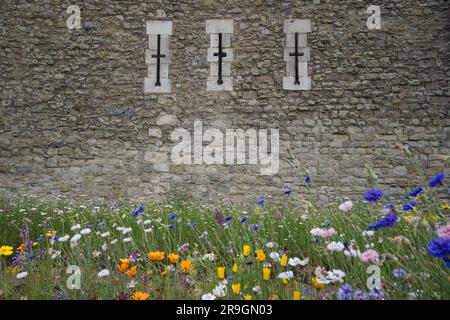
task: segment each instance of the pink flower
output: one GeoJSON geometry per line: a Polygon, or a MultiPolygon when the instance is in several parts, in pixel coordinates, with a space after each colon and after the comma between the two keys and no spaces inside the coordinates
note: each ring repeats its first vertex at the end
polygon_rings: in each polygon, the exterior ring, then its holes
{"type": "Polygon", "coordinates": [[[343,212],[347,212],[352,209],[353,205],[352,201],[348,200],[346,201],[341,204],[340,203],[339,210],[343,212]]]}
{"type": "Polygon", "coordinates": [[[323,230],[320,234],[319,233],[320,237],[324,238],[328,238],[332,237],[335,233],[335,229],[334,228],[330,228],[327,230],[323,230]]]}
{"type": "Polygon", "coordinates": [[[359,258],[361,261],[366,263],[369,262],[376,262],[379,256],[377,252],[375,250],[371,249],[367,250],[367,251],[360,253],[359,258]]]}
{"type": "Polygon", "coordinates": [[[448,225],[446,226],[441,228],[437,230],[437,234],[439,238],[450,238],[450,225],[448,225]]]}

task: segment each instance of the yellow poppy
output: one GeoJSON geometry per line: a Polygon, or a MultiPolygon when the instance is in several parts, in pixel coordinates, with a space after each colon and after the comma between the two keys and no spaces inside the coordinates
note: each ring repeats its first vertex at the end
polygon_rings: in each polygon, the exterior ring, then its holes
{"type": "Polygon", "coordinates": [[[258,249],[258,251],[257,249],[255,253],[256,255],[256,259],[261,262],[265,260],[266,258],[264,251],[262,249],[258,249]]]}
{"type": "Polygon", "coordinates": [[[232,284],[232,290],[234,293],[234,294],[238,295],[240,292],[241,288],[240,283],[235,283],[237,284],[232,284]]]}
{"type": "Polygon", "coordinates": [[[252,300],[252,296],[250,295],[245,295],[243,296],[244,300],[252,300]]]}
{"type": "Polygon", "coordinates": [[[270,279],[271,269],[269,268],[263,268],[263,280],[268,281],[270,279]]]}
{"type": "Polygon", "coordinates": [[[223,280],[225,275],[225,268],[223,267],[218,267],[217,270],[217,275],[220,280],[223,280]]]}
{"type": "Polygon", "coordinates": [[[281,258],[280,263],[282,267],[285,267],[287,265],[288,259],[287,255],[283,255],[281,258]]]}
{"type": "Polygon", "coordinates": [[[232,272],[235,273],[239,272],[238,271],[238,265],[235,263],[234,263],[232,268],[232,272]]]}
{"type": "Polygon", "coordinates": [[[318,282],[318,278],[317,277],[313,277],[312,279],[312,283],[315,288],[320,289],[324,288],[325,286],[325,284],[321,283],[318,282]]]}
{"type": "Polygon", "coordinates": [[[293,294],[293,300],[300,300],[301,296],[301,295],[300,291],[294,291],[293,294]]]}
{"type": "Polygon", "coordinates": [[[243,255],[244,256],[246,257],[250,255],[251,251],[251,247],[248,245],[243,245],[243,251],[242,249],[243,255]]]}

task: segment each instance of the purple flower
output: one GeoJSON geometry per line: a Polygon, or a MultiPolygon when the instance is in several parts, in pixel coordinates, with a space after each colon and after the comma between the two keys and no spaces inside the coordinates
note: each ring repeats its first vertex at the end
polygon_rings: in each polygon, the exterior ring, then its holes
{"type": "Polygon", "coordinates": [[[131,262],[136,263],[137,260],[140,256],[141,255],[137,252],[133,253],[130,255],[130,258],[131,262]]]}
{"type": "Polygon", "coordinates": [[[340,300],[352,300],[353,289],[351,285],[347,284],[343,284],[339,289],[337,293],[337,298],[340,300]]]}
{"type": "Polygon", "coordinates": [[[257,205],[263,206],[265,202],[265,198],[263,197],[262,197],[257,201],[257,205]]]}
{"type": "Polygon", "coordinates": [[[419,187],[415,189],[411,191],[410,191],[408,195],[411,197],[416,197],[423,192],[423,188],[421,187],[419,187]]]}
{"type": "Polygon", "coordinates": [[[197,224],[194,222],[193,221],[190,225],[191,229],[192,228],[196,227],[197,224]]]}
{"type": "Polygon", "coordinates": [[[384,195],[384,191],[380,189],[370,189],[372,190],[368,190],[364,195],[364,200],[368,201],[369,202],[376,202],[384,195]]]}
{"type": "Polygon", "coordinates": [[[219,225],[223,225],[224,224],[224,220],[220,212],[216,209],[215,210],[215,218],[216,220],[219,225]]]}
{"type": "Polygon", "coordinates": [[[284,195],[289,195],[293,192],[292,191],[290,188],[286,187],[285,186],[284,195]]]}
{"type": "Polygon", "coordinates": [[[308,185],[309,184],[311,183],[311,178],[308,174],[308,176],[306,176],[305,181],[308,185]]]}
{"type": "Polygon", "coordinates": [[[170,229],[174,229],[175,227],[175,225],[173,224],[171,224],[167,227],[170,229]]]}
{"type": "Polygon", "coordinates": [[[402,279],[406,277],[407,273],[404,269],[400,268],[398,269],[394,269],[393,272],[394,277],[400,278],[402,279]]]}
{"type": "Polygon", "coordinates": [[[26,226],[25,228],[21,228],[20,231],[20,235],[23,237],[27,237],[29,233],[28,229],[26,226]]]}
{"type": "Polygon", "coordinates": [[[431,241],[428,245],[427,250],[430,255],[434,257],[444,257],[450,254],[450,238],[436,238],[431,241]]]}
{"type": "Polygon", "coordinates": [[[248,217],[245,217],[241,218],[240,222],[243,224],[246,223],[247,219],[248,221],[248,217]]]}
{"type": "Polygon", "coordinates": [[[385,215],[391,214],[395,213],[395,206],[392,204],[388,203],[387,205],[386,203],[381,211],[382,214],[385,215]]]}
{"type": "Polygon", "coordinates": [[[445,179],[445,175],[442,173],[438,173],[431,179],[428,182],[429,187],[435,187],[441,184],[443,183],[441,182],[445,179]]]}
{"type": "Polygon", "coordinates": [[[28,260],[32,261],[36,258],[35,254],[32,254],[28,256],[28,260]]]}
{"type": "Polygon", "coordinates": [[[140,207],[133,212],[133,217],[135,217],[140,214],[140,213],[144,211],[145,207],[142,203],[140,206],[140,207]]]}
{"type": "Polygon", "coordinates": [[[188,247],[189,249],[189,243],[185,243],[183,244],[179,247],[179,251],[182,251],[187,249],[188,247]]]}
{"type": "Polygon", "coordinates": [[[179,216],[177,215],[179,214],[175,213],[173,214],[168,218],[171,220],[173,220],[179,216]]]}

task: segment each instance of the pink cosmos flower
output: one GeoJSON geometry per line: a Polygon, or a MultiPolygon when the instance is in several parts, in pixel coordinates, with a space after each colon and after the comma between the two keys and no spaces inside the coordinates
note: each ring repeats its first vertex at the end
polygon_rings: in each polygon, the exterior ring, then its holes
{"type": "Polygon", "coordinates": [[[335,229],[333,228],[329,228],[328,230],[324,230],[320,233],[320,237],[324,238],[328,238],[332,237],[335,233],[335,229]]]}
{"type": "Polygon", "coordinates": [[[359,259],[363,262],[367,263],[368,262],[376,262],[379,257],[378,253],[374,250],[372,249],[366,250],[368,251],[363,252],[359,255],[359,259]]]}
{"type": "Polygon", "coordinates": [[[437,234],[439,238],[450,238],[450,225],[448,225],[446,226],[441,228],[437,230],[437,234]]]}

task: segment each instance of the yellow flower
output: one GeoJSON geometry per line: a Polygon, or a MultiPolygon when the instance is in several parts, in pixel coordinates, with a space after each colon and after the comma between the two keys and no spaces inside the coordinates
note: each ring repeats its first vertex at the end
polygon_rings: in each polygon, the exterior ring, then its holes
{"type": "Polygon", "coordinates": [[[129,269],[130,270],[125,271],[125,274],[131,277],[134,277],[136,275],[137,271],[137,265],[134,266],[129,269]]]}
{"type": "Polygon", "coordinates": [[[287,255],[283,255],[281,258],[280,263],[282,267],[285,267],[287,265],[288,259],[287,255]]]}
{"type": "Polygon", "coordinates": [[[191,262],[186,260],[184,260],[180,262],[180,267],[182,271],[189,271],[193,269],[193,266],[191,262]]]}
{"type": "Polygon", "coordinates": [[[251,251],[251,249],[249,245],[243,245],[243,255],[246,257],[250,255],[251,251]]]}
{"type": "Polygon", "coordinates": [[[294,291],[293,294],[293,300],[300,300],[301,295],[300,291],[294,291]]]}
{"type": "Polygon", "coordinates": [[[52,237],[56,236],[57,232],[58,231],[51,231],[47,232],[46,236],[48,237],[52,237]]]}
{"type": "Polygon", "coordinates": [[[0,255],[8,256],[12,254],[13,252],[13,248],[12,246],[8,246],[4,245],[5,246],[0,247],[0,255]]]}
{"type": "Polygon", "coordinates": [[[442,207],[440,208],[445,209],[450,209],[450,205],[446,203],[440,206],[442,207]]]}
{"type": "Polygon", "coordinates": [[[287,283],[288,285],[288,279],[284,278],[282,280],[282,284],[286,285],[287,283]]]}
{"type": "Polygon", "coordinates": [[[425,216],[425,219],[429,222],[437,221],[438,220],[438,216],[436,215],[429,215],[425,216]]]}
{"type": "Polygon", "coordinates": [[[321,289],[325,287],[325,284],[320,283],[319,284],[318,279],[317,277],[313,277],[312,279],[312,283],[315,288],[320,289],[321,289]]]}
{"type": "Polygon", "coordinates": [[[238,295],[240,292],[241,288],[240,283],[235,283],[237,284],[232,284],[232,290],[234,293],[234,294],[238,295]]]}
{"type": "Polygon", "coordinates": [[[137,292],[134,292],[131,298],[133,300],[148,300],[149,296],[149,294],[145,292],[139,291],[135,291],[137,292]]]}
{"type": "Polygon", "coordinates": [[[279,296],[278,295],[274,293],[275,294],[271,294],[268,298],[268,300],[279,300],[279,296]]]}
{"type": "Polygon", "coordinates": [[[244,300],[252,300],[252,296],[250,295],[244,295],[244,300]]]}
{"type": "Polygon", "coordinates": [[[415,217],[412,215],[405,215],[404,218],[405,220],[409,221],[415,217]]]}
{"type": "Polygon", "coordinates": [[[217,275],[220,280],[223,280],[225,275],[225,268],[223,267],[218,267],[217,270],[217,275]]]}
{"type": "Polygon", "coordinates": [[[261,249],[257,249],[255,253],[256,253],[256,259],[261,262],[265,260],[266,258],[264,251],[261,249]]]}
{"type": "Polygon", "coordinates": [[[179,255],[173,253],[169,253],[171,254],[168,254],[168,258],[170,262],[170,263],[175,264],[178,262],[179,256],[179,255]]]}
{"type": "Polygon", "coordinates": [[[26,247],[26,245],[25,244],[21,244],[18,248],[18,250],[23,251],[25,251],[26,247]]]}
{"type": "Polygon", "coordinates": [[[151,261],[162,261],[164,259],[165,255],[165,253],[163,252],[156,251],[154,252],[150,252],[148,253],[148,257],[149,257],[151,261]]]}
{"type": "Polygon", "coordinates": [[[269,268],[263,268],[263,280],[268,281],[270,279],[271,269],[269,268]]]}
{"type": "Polygon", "coordinates": [[[232,268],[232,271],[233,273],[237,273],[238,271],[238,266],[235,262],[232,268]]]}
{"type": "Polygon", "coordinates": [[[121,264],[117,266],[118,270],[122,273],[124,273],[127,269],[128,268],[131,261],[130,259],[120,259],[121,264]]]}

